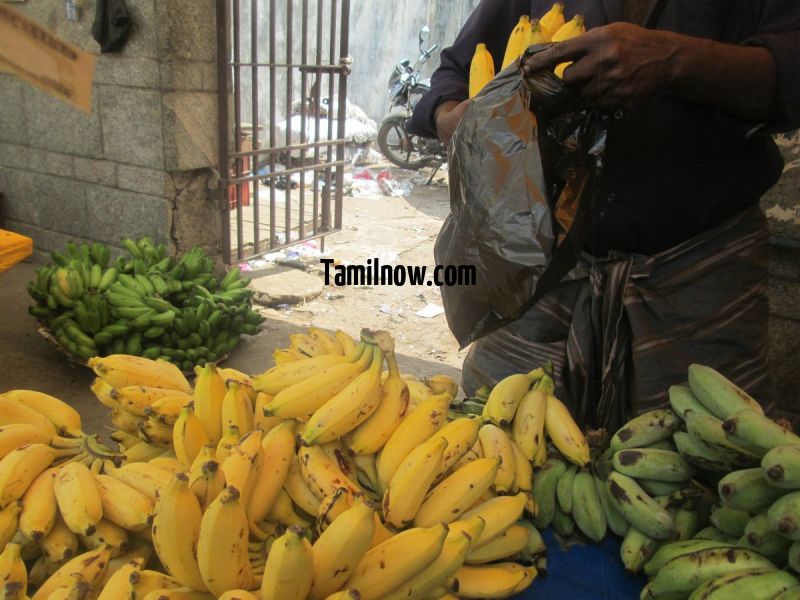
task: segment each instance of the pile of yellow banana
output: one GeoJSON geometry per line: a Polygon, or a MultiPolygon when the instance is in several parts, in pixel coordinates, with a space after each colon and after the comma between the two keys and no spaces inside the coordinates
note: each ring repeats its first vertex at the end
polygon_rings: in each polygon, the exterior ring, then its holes
{"type": "MultiPolygon", "coordinates": [[[[561,42],[585,33],[585,27],[582,15],[576,15],[569,21],[565,21],[564,6],[561,2],[556,2],[549,11],[539,19],[532,19],[527,15],[522,15],[509,36],[502,63],[501,71],[512,64],[532,45],[554,42],[561,42]]],[[[469,98],[476,96],[495,76],[494,60],[484,43],[478,43],[471,63],[469,83],[469,98]]],[[[559,77],[563,77],[564,70],[571,63],[562,63],[555,68],[555,72],[559,77]]]]}
{"type": "MultiPolygon", "coordinates": [[[[532,465],[500,424],[449,411],[458,384],[444,374],[422,381],[399,372],[392,339],[383,332],[363,332],[360,340],[314,328],[293,338],[289,349],[277,351],[276,366],[255,377],[209,365],[198,369],[193,387],[173,364],[120,354],[90,360],[97,377],[91,389],[111,410],[119,453],[82,433],[78,413],[55,398],[17,389],[0,397],[0,599],[10,598],[281,599],[506,598],[525,590],[536,577],[546,548],[537,530],[523,515],[534,516],[532,465]]],[[[494,398],[507,396],[502,385],[494,398]]]]}

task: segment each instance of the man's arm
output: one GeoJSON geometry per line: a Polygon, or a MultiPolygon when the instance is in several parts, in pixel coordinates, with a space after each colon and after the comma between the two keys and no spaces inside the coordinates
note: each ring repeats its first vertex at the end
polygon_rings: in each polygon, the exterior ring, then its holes
{"type": "Polygon", "coordinates": [[[776,90],[777,86],[776,64],[770,51],[764,47],[730,45],[667,31],[651,30],[621,22],[590,30],[582,36],[565,41],[531,57],[523,67],[525,71],[532,72],[568,61],[575,61],[564,73],[565,82],[580,88],[584,97],[595,100],[602,107],[613,108],[633,103],[654,94],[667,94],[719,108],[739,118],[755,121],[764,121],[777,118],[776,90]]]}

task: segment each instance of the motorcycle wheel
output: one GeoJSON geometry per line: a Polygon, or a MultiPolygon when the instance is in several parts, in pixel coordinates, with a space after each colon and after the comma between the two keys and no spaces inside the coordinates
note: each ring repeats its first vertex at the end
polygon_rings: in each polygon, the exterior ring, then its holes
{"type": "Polygon", "coordinates": [[[377,139],[380,150],[388,160],[399,167],[416,170],[425,167],[433,162],[433,157],[420,154],[417,147],[419,138],[406,132],[404,123],[407,118],[403,113],[384,119],[379,130],[377,139]]]}

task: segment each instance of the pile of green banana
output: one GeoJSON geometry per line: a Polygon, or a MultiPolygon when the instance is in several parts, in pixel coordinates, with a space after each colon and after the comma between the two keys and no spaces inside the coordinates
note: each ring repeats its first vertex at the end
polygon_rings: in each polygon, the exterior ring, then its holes
{"type": "Polygon", "coordinates": [[[70,355],[84,361],[92,357],[113,354],[127,354],[168,360],[187,372],[199,365],[219,360],[237,346],[242,335],[256,335],[264,318],[252,308],[249,280],[242,277],[238,268],[232,269],[219,281],[213,272],[213,261],[199,248],[194,248],[176,260],[169,256],[166,247],[145,237],[139,240],[126,239],[122,243],[127,255],[111,261],[110,248],[102,243],[78,244],[68,241],[65,252],[51,252],[53,263],[38,270],[35,279],[28,284],[28,292],[37,303],[28,310],[70,355]]]}

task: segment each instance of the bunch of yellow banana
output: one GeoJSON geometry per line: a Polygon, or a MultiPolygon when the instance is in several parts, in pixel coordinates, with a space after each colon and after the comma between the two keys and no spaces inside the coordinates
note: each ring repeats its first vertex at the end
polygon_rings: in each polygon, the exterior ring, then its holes
{"type": "Polygon", "coordinates": [[[337,330],[333,333],[317,327],[309,327],[306,333],[290,334],[290,345],[286,348],[277,349],[272,353],[276,365],[291,362],[305,358],[326,355],[337,355],[342,356],[350,354],[355,348],[356,344],[355,340],[342,330],[337,330]]]}
{"type": "MultiPolygon", "coordinates": [[[[519,451],[536,466],[542,465],[547,457],[547,437],[567,459],[580,466],[587,466],[590,461],[590,453],[587,441],[568,409],[554,394],[554,381],[540,368],[525,374],[512,374],[500,381],[490,392],[483,409],[483,418],[497,426],[497,430],[492,430],[494,438],[501,438],[500,433],[507,428],[519,451]]],[[[501,487],[511,477],[507,474],[505,479],[501,478],[501,487]]],[[[513,449],[505,449],[506,454],[512,453],[513,449]]]]}

